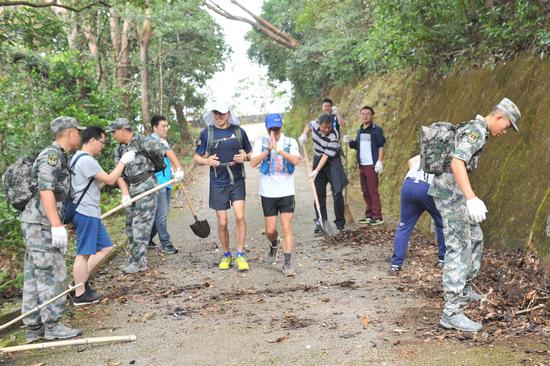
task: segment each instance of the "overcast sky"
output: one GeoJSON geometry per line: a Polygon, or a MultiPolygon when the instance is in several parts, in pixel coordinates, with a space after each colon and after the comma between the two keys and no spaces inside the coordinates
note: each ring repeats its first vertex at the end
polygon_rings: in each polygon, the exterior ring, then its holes
{"type": "MultiPolygon", "coordinates": [[[[225,64],[225,70],[216,74],[213,79],[208,82],[206,91],[210,99],[224,100],[229,102],[234,106],[237,113],[241,115],[260,114],[268,112],[282,112],[288,109],[291,90],[290,83],[287,82],[277,88],[287,92],[285,97],[272,100],[272,94],[265,83],[267,75],[267,69],[250,61],[247,56],[247,52],[250,43],[245,40],[245,34],[253,28],[246,23],[229,20],[210,11],[213,16],[223,29],[225,36],[226,42],[231,48],[233,52],[225,64]]],[[[232,14],[242,16],[246,15],[241,9],[231,4],[229,0],[214,0],[217,4],[232,14]]],[[[256,14],[260,15],[263,0],[242,0],[241,3],[256,14]]]]}

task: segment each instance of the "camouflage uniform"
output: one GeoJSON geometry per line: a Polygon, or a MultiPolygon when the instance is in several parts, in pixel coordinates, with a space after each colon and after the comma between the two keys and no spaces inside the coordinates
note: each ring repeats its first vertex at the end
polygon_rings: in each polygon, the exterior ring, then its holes
{"type": "MultiPolygon", "coordinates": [[[[432,184],[429,190],[429,194],[434,197],[435,203],[443,218],[446,247],[445,262],[443,272],[443,281],[445,302],[444,313],[450,316],[461,313],[463,304],[462,295],[471,290],[471,282],[478,275],[483,247],[483,234],[479,223],[473,222],[470,218],[465,199],[462,192],[458,186],[449,166],[446,172],[435,176],[432,184]]],[[[465,162],[468,172],[470,172],[477,167],[481,151],[488,138],[487,124],[482,116],[478,115],[475,119],[458,128],[456,133],[454,150],[451,156],[465,162]]]]}
{"type": "MultiPolygon", "coordinates": [[[[56,248],[52,247],[51,227],[37,192],[27,204],[21,215],[21,228],[25,241],[24,279],[22,309],[23,313],[32,309],[63,291],[66,286],[66,267],[64,255],[66,248],[56,248]]],[[[49,190],[54,192],[59,215],[64,201],[68,195],[70,186],[70,175],[68,165],[67,155],[57,143],[53,143],[39,154],[33,165],[32,177],[37,183],[37,191],[49,190]]],[[[22,321],[28,326],[37,326],[43,324],[57,322],[64,314],[66,298],[62,297],[50,305],[27,317],[22,321]]]]}
{"type": "MultiPolygon", "coordinates": [[[[156,186],[157,182],[154,173],[154,163],[142,152],[151,151],[155,151],[164,154],[164,150],[162,144],[153,138],[134,134],[128,144],[124,145],[119,145],[115,151],[115,163],[117,163],[125,152],[132,150],[136,151],[136,156],[134,160],[127,164],[124,170],[124,176],[127,184],[129,184],[129,195],[133,197],[156,186]]],[[[146,251],[155,217],[158,197],[158,192],[155,192],[133,203],[131,207],[127,208],[125,231],[131,246],[131,257],[128,263],[136,263],[139,267],[147,266],[146,251]]]]}

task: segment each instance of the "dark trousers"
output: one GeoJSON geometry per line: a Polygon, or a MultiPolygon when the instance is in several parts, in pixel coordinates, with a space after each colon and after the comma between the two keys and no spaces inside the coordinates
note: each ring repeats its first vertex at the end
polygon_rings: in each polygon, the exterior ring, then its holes
{"type": "Polygon", "coordinates": [[[415,182],[413,178],[406,178],[401,189],[400,204],[400,222],[395,235],[393,257],[392,255],[391,264],[401,266],[405,258],[411,233],[416,223],[424,211],[428,211],[435,223],[437,233],[438,249],[438,257],[443,260],[445,253],[445,243],[443,229],[443,221],[432,197],[428,195],[429,184],[422,181],[415,182]]]}
{"type": "MultiPolygon", "coordinates": [[[[318,174],[314,181],[319,201],[321,214],[323,221],[328,219],[326,204],[326,200],[327,192],[326,187],[328,183],[331,183],[331,187],[332,189],[332,184],[330,180],[330,170],[328,166],[325,166],[318,174]]],[[[333,192],[333,198],[335,219],[334,222],[338,230],[339,229],[343,229],[345,225],[344,208],[344,198],[341,190],[340,192],[336,193],[333,192]]],[[[315,208],[316,218],[318,218],[317,210],[315,208]]]]}
{"type": "Polygon", "coordinates": [[[364,200],[366,205],[365,216],[369,218],[376,219],[382,219],[382,213],[380,195],[378,189],[379,180],[378,179],[378,174],[374,170],[374,165],[364,165],[359,167],[360,171],[360,182],[364,200]]]}

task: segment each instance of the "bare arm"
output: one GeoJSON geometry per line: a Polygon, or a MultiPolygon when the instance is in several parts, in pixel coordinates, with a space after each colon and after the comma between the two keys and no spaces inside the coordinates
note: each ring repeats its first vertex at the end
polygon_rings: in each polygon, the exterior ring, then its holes
{"type": "Polygon", "coordinates": [[[113,170],[108,175],[106,172],[102,171],[96,174],[95,177],[97,179],[102,183],[106,185],[114,185],[117,181],[117,180],[121,175],[123,171],[125,166],[123,163],[119,162],[113,170]]]}
{"type": "Polygon", "coordinates": [[[256,167],[270,154],[271,150],[270,148],[267,148],[259,154],[257,155],[252,155],[250,158],[250,165],[254,168],[256,167]]]}
{"type": "Polygon", "coordinates": [[[456,181],[464,196],[466,200],[474,198],[476,196],[471,186],[470,182],[465,163],[461,159],[453,158],[451,162],[451,170],[456,181]]]}
{"type": "Polygon", "coordinates": [[[198,164],[201,165],[218,166],[220,163],[216,154],[211,155],[207,158],[202,156],[197,153],[195,153],[193,157],[194,161],[198,164]]]}
{"type": "Polygon", "coordinates": [[[129,191],[126,183],[124,179],[119,177],[117,180],[117,184],[121,191],[123,197],[129,195],[129,191]]]}
{"type": "Polygon", "coordinates": [[[309,123],[307,124],[306,125],[302,133],[303,134],[307,136],[311,131],[311,128],[309,127],[309,123]]]}
{"type": "Polygon", "coordinates": [[[277,151],[278,154],[282,156],[282,157],[293,165],[297,165],[299,163],[300,157],[296,155],[292,155],[284,150],[282,149],[281,149],[277,151]]]}
{"type": "Polygon", "coordinates": [[[166,152],[166,155],[170,161],[171,165],[175,167],[176,171],[178,169],[181,169],[181,164],[179,160],[176,155],[172,149],[171,149],[166,152]]]}
{"type": "Polygon", "coordinates": [[[408,168],[411,169],[417,164],[419,163],[420,159],[420,155],[417,155],[408,160],[408,168]]]}
{"type": "Polygon", "coordinates": [[[336,116],[338,120],[338,124],[342,127],[345,127],[346,125],[345,119],[338,113],[336,113],[336,116]]]}
{"type": "Polygon", "coordinates": [[[327,162],[329,158],[329,156],[325,154],[323,154],[316,168],[315,169],[318,173],[324,167],[327,162]]]}
{"type": "Polygon", "coordinates": [[[46,216],[50,223],[51,227],[58,227],[62,226],[62,225],[57,209],[57,205],[55,197],[54,192],[50,190],[44,190],[40,192],[40,199],[45,211],[46,216]]]}

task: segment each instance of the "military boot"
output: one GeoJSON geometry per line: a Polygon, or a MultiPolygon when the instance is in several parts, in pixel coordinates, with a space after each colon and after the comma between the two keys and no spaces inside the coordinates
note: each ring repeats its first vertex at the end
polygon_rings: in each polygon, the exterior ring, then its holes
{"type": "Polygon", "coordinates": [[[66,339],[76,337],[81,335],[83,333],[79,329],[73,328],[61,323],[48,323],[46,326],[44,338],[47,340],[62,339],[66,339]]]}
{"type": "Polygon", "coordinates": [[[146,263],[143,263],[139,264],[135,262],[131,262],[126,266],[122,268],[122,271],[127,274],[133,274],[137,273],[141,271],[145,271],[149,268],[148,267],[146,263]]]}
{"type": "Polygon", "coordinates": [[[45,332],[45,326],[42,324],[38,325],[30,325],[26,327],[26,343],[32,343],[40,339],[44,338],[45,332]]]}
{"type": "Polygon", "coordinates": [[[440,321],[440,325],[448,329],[455,329],[460,331],[471,332],[477,332],[482,329],[482,325],[470,319],[463,313],[457,314],[450,316],[445,313],[444,312],[440,321]]]}

